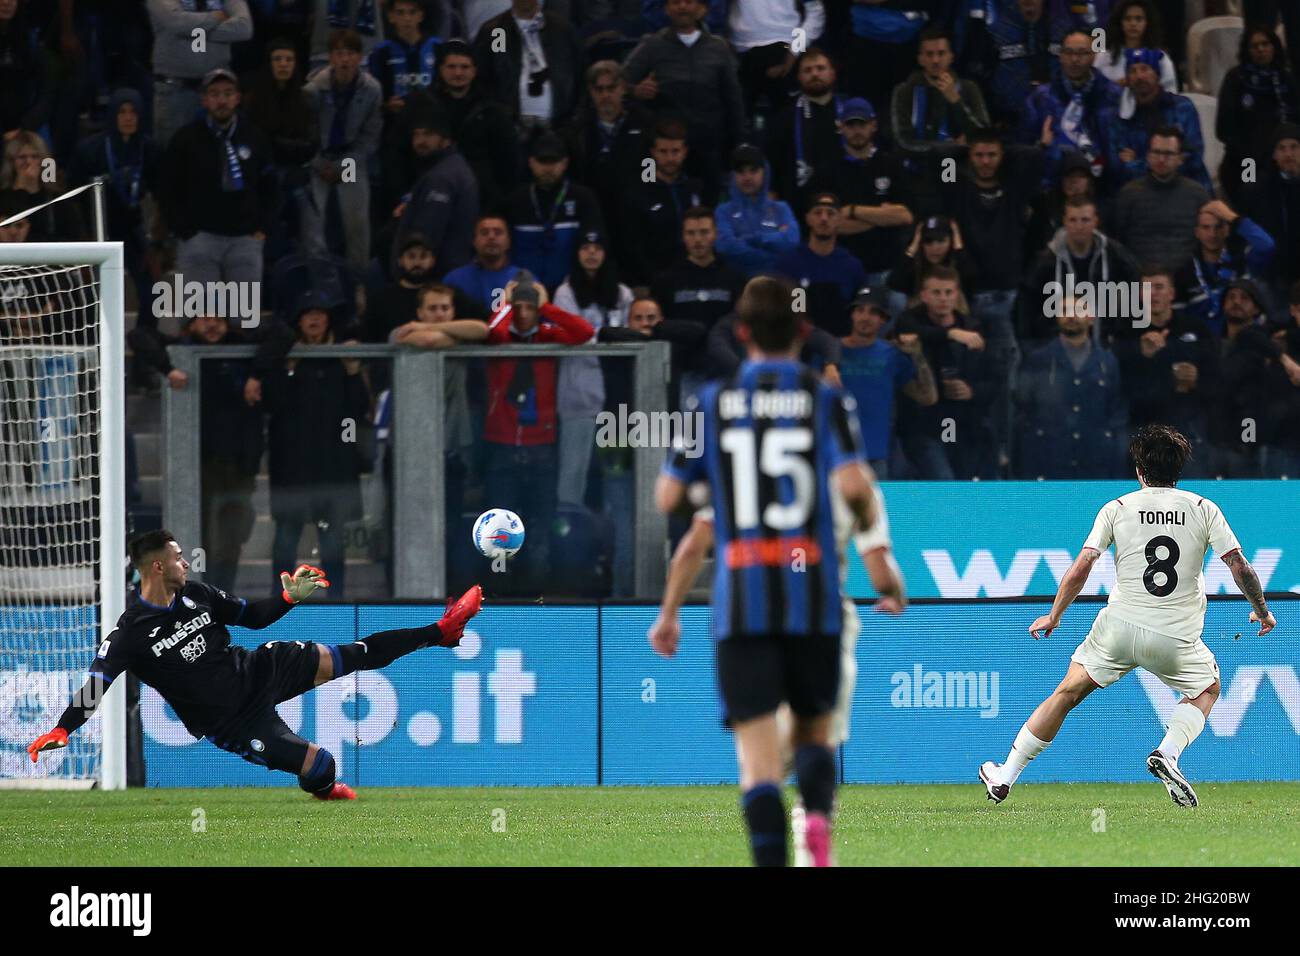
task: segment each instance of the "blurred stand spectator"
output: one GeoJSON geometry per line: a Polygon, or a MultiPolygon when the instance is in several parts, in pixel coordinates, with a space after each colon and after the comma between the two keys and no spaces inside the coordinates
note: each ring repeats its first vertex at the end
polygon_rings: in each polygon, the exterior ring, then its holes
{"type": "MultiPolygon", "coordinates": [[[[60,177],[54,176],[55,163],[40,135],[20,129],[4,140],[3,159],[0,163],[0,190],[13,190],[29,209],[44,205],[66,191],[57,184],[60,177]]],[[[28,217],[30,224],[30,242],[77,241],[91,238],[75,199],[49,205],[28,217]]]]}
{"type": "Polygon", "coordinates": [[[843,143],[842,154],[831,170],[832,189],[844,204],[838,224],[839,242],[862,263],[870,286],[883,285],[906,240],[908,226],[912,226],[914,200],[907,172],[898,156],[875,142],[878,123],[874,107],[865,99],[854,98],[844,102],[840,121],[843,143]]]}
{"type": "Polygon", "coordinates": [[[1055,184],[1063,173],[1063,162],[1068,155],[1081,155],[1086,160],[1094,178],[1101,179],[1108,161],[1110,129],[1119,100],[1120,88],[1094,67],[1095,55],[1090,34],[1073,30],[1062,38],[1059,57],[1060,70],[1050,83],[1038,87],[1031,93],[1022,116],[1019,137],[1022,144],[1040,144],[1044,150],[1042,187],[1047,188],[1055,184]]]}
{"type": "MultiPolygon", "coordinates": [[[[363,464],[357,434],[370,413],[370,394],[359,359],[299,359],[287,357],[262,380],[262,394],[267,414],[271,508],[275,529],[272,558],[273,584],[278,585],[278,571],[298,564],[298,549],[303,527],[310,523],[316,526],[321,566],[330,582],[330,598],[345,599],[345,524],[362,516],[360,477],[363,464]]],[[[351,329],[335,331],[330,302],[309,291],[297,303],[293,328],[278,324],[268,329],[268,338],[286,356],[293,344],[317,345],[356,340],[351,329]]]]}
{"type": "Polygon", "coordinates": [[[815,192],[831,188],[834,170],[842,155],[844,147],[839,125],[846,98],[836,93],[837,70],[825,50],[812,46],[799,56],[795,68],[799,92],[792,101],[775,112],[766,128],[767,155],[771,157],[772,185],[780,197],[790,205],[796,214],[802,216],[807,210],[810,197],[815,192]]]}
{"type": "MultiPolygon", "coordinates": [[[[29,208],[26,194],[12,190],[0,190],[0,223],[5,221],[29,208]]],[[[0,227],[0,243],[16,243],[27,242],[31,231],[30,216],[0,227]]]]}
{"type": "Polygon", "coordinates": [[[363,49],[362,38],[356,31],[347,29],[334,31],[329,37],[329,65],[311,76],[303,90],[316,118],[321,149],[311,161],[310,187],[303,215],[303,245],[310,255],[325,255],[328,251],[329,208],[332,199],[337,202],[346,258],[358,276],[364,272],[370,259],[370,160],[378,147],[382,125],[381,111],[382,93],[379,82],[361,70],[363,49]]]}
{"type": "Polygon", "coordinates": [[[892,322],[887,291],[880,288],[863,288],[851,302],[851,333],[841,339],[842,349],[840,372],[843,387],[856,399],[864,446],[869,463],[880,480],[889,479],[889,462],[894,436],[895,394],[901,391],[920,407],[929,407],[939,400],[933,372],[924,355],[919,336],[915,333],[901,334],[893,344],[880,337],[881,329],[892,322]]]}
{"type": "Polygon", "coordinates": [[[1017,474],[1026,479],[1085,479],[1117,477],[1123,470],[1127,415],[1116,356],[1100,345],[1094,327],[1097,319],[1081,300],[1065,296],[1054,316],[1059,332],[1055,340],[1028,355],[1017,379],[1016,398],[1020,421],[1017,474]]]}
{"type": "MultiPolygon", "coordinates": [[[[595,356],[579,356],[560,360],[556,388],[556,401],[559,427],[557,497],[560,504],[584,505],[596,431],[596,415],[605,408],[605,393],[600,359],[595,356]]],[[[581,317],[598,332],[606,326],[626,327],[628,310],[634,298],[630,288],[618,282],[616,265],[608,257],[605,237],[596,230],[580,236],[570,272],[555,294],[555,307],[581,317]]]]}
{"type": "Polygon", "coordinates": [[[675,121],[662,121],[655,126],[649,156],[653,163],[648,174],[644,171],[623,188],[621,204],[616,216],[628,232],[630,260],[620,263],[624,281],[633,286],[649,286],[657,275],[682,255],[681,235],[684,211],[705,202],[705,190],[700,181],[685,174],[684,167],[688,154],[685,125],[675,121]]]}
{"type": "MultiPolygon", "coordinates": [[[[922,280],[936,266],[940,265],[952,268],[958,273],[961,290],[969,289],[975,279],[975,266],[962,241],[960,229],[954,221],[945,216],[933,216],[916,224],[911,242],[888,277],[888,287],[905,299],[904,308],[917,304],[922,280]]],[[[963,290],[959,295],[959,311],[971,312],[969,303],[963,290]]],[[[888,303],[892,307],[896,299],[888,303]]]]}
{"type": "Polygon", "coordinates": [[[1130,424],[1135,427],[1153,423],[1166,423],[1176,426],[1192,443],[1194,452],[1189,477],[1209,477],[1212,456],[1208,444],[1208,417],[1216,397],[1219,360],[1219,339],[1200,318],[1173,309],[1175,291],[1173,271],[1163,266],[1148,266],[1142,270],[1141,281],[1149,287],[1150,303],[1149,327],[1131,329],[1128,334],[1117,338],[1113,348],[1120,366],[1120,380],[1128,400],[1130,424]]]}
{"type": "Polygon", "coordinates": [[[1107,343],[1139,317],[1129,299],[1129,313],[1112,315],[1096,304],[1109,299],[1106,283],[1132,283],[1138,280],[1139,263],[1126,247],[1100,231],[1095,202],[1084,198],[1070,199],[1065,206],[1064,224],[1045,249],[1040,252],[1028,274],[1021,313],[1022,337],[1040,344],[1051,338],[1053,329],[1060,330],[1058,301],[1071,290],[1070,281],[1081,296],[1084,292],[1084,282],[1090,286],[1093,305],[1087,312],[1087,329],[1098,344],[1107,343]]]}
{"type": "Polygon", "coordinates": [[[821,0],[745,0],[729,3],[728,27],[730,43],[738,59],[745,114],[755,118],[757,129],[758,121],[786,104],[792,91],[792,71],[796,57],[791,47],[798,38],[798,49],[806,49],[821,38],[825,25],[825,11],[821,0]]]}
{"type": "Polygon", "coordinates": [[[205,79],[213,70],[230,68],[232,44],[252,38],[253,24],[246,0],[147,0],[154,41],[152,56],[154,88],[153,137],[162,149],[168,148],[174,135],[193,120],[202,107],[208,109],[200,101],[206,87],[205,79]],[[201,31],[202,45],[196,41],[196,30],[201,31]]]}
{"type": "Polygon", "coordinates": [[[799,225],[787,203],[769,197],[770,168],[761,150],[750,144],[742,144],[733,152],[727,198],[716,209],[717,251],[746,279],[760,273],[769,272],[778,257],[800,245],[799,225]]]}
{"type": "Polygon", "coordinates": [[[571,268],[581,235],[592,232],[604,233],[604,221],[596,196],[590,189],[575,182],[568,175],[568,158],[564,141],[554,131],[544,130],[537,134],[530,145],[528,164],[531,180],[508,193],[500,209],[511,228],[513,259],[520,267],[529,270],[549,291],[558,287],[571,268]]]}
{"type": "Polygon", "coordinates": [[[1148,0],[1125,0],[1112,6],[1105,34],[1105,52],[1098,57],[1095,67],[1110,81],[1122,87],[1126,82],[1128,66],[1124,51],[1141,49],[1158,50],[1165,54],[1159,61],[1159,80],[1161,88],[1172,93],[1178,92],[1178,82],[1174,60],[1163,47],[1163,36],[1160,14],[1148,0]]]}
{"type": "Polygon", "coordinates": [[[1246,213],[1266,231],[1275,242],[1275,290],[1279,300],[1284,299],[1289,286],[1300,278],[1300,126],[1293,123],[1279,124],[1273,136],[1272,161],[1260,164],[1258,182],[1249,188],[1243,205],[1246,213]]]}
{"type": "Polygon", "coordinates": [[[277,201],[277,186],[271,144],[263,132],[236,114],[241,99],[237,80],[228,70],[218,69],[204,77],[203,101],[206,115],[179,129],[164,152],[161,197],[164,221],[179,239],[175,271],[187,281],[261,282],[263,268],[262,247],[277,201]]]}
{"type": "Polygon", "coordinates": [[[548,5],[544,10],[539,0],[511,0],[510,9],[486,21],[479,30],[474,41],[474,56],[486,91],[507,110],[518,128],[529,134],[539,127],[549,128],[570,115],[577,101],[586,57],[577,33],[568,19],[548,5]]]}
{"type": "Polygon", "coordinates": [[[1272,31],[1277,23],[1280,15],[1286,35],[1291,38],[1290,68],[1293,75],[1300,76],[1300,46],[1297,42],[1300,38],[1300,5],[1293,0],[1243,0],[1243,9],[1244,19],[1247,24],[1259,24],[1272,31]]]}
{"type": "Polygon", "coordinates": [[[1158,127],[1149,137],[1145,162],[1146,174],[1122,187],[1115,201],[1110,232],[1141,262],[1180,262],[1194,255],[1197,244],[1194,232],[1199,210],[1213,197],[1202,184],[1178,173],[1184,152],[1184,136],[1177,126],[1158,127]]]}
{"type": "Polygon", "coordinates": [[[1179,311],[1204,321],[1216,335],[1223,334],[1222,299],[1228,283],[1239,278],[1259,279],[1268,276],[1275,248],[1272,238],[1253,221],[1238,214],[1222,200],[1210,200],[1198,214],[1195,232],[1198,248],[1191,259],[1179,265],[1174,280],[1179,311]]]}
{"type": "Polygon", "coordinates": [[[990,91],[989,112],[995,122],[1013,129],[1019,126],[1029,98],[1038,88],[1049,83],[1055,70],[1054,56],[1058,45],[1055,41],[1051,22],[1044,14],[1044,0],[1018,0],[1014,3],[999,4],[993,24],[985,23],[989,40],[988,57],[978,78],[990,91]]]}
{"type": "Polygon", "coordinates": [[[1072,198],[1089,198],[1097,204],[1103,222],[1109,222],[1108,207],[1100,201],[1098,194],[1098,180],[1093,176],[1091,164],[1081,153],[1071,151],[1066,153],[1061,163],[1058,182],[1038,192],[1031,204],[1031,214],[1027,227],[1024,247],[1028,250],[1037,250],[1045,246],[1063,225],[1065,203],[1072,198]]]}
{"type": "Polygon", "coordinates": [[[1127,66],[1126,92],[1132,93],[1132,102],[1126,96],[1112,117],[1108,137],[1108,171],[1117,187],[1141,179],[1148,171],[1149,156],[1146,151],[1151,138],[1163,129],[1174,127],[1181,131],[1180,174],[1198,183],[1209,193],[1213,189],[1210,177],[1203,161],[1204,141],[1196,107],[1190,99],[1162,88],[1159,79],[1159,64],[1165,57],[1161,50],[1125,50],[1127,66]]]}
{"type": "Polygon", "coordinates": [[[867,276],[859,260],[837,244],[842,202],[835,193],[823,192],[814,196],[805,217],[807,242],[780,257],[773,267],[772,273],[790,278],[803,293],[802,309],[814,325],[837,338],[849,333],[848,305],[856,290],[868,285],[867,276]]]}
{"type": "MultiPolygon", "coordinates": [[[[714,378],[729,378],[747,357],[746,347],[737,333],[739,318],[733,313],[716,322],[708,334],[707,347],[714,378]]],[[[820,371],[826,383],[839,387],[842,383],[839,372],[842,356],[841,340],[823,329],[805,322],[803,329],[804,340],[798,360],[820,371]]]]}
{"type": "Polygon", "coordinates": [[[505,305],[504,290],[521,269],[510,260],[511,243],[509,228],[504,218],[494,214],[483,214],[475,221],[473,243],[474,259],[469,263],[447,273],[444,279],[445,283],[461,291],[489,315],[505,305]]]}
{"type": "MultiPolygon", "coordinates": [[[[563,130],[573,178],[594,190],[602,211],[611,212],[619,209],[629,185],[640,180],[643,160],[648,155],[654,121],[648,110],[627,98],[628,89],[619,64],[610,59],[591,64],[586,73],[587,98],[563,130]]],[[[619,216],[612,216],[608,224],[613,253],[619,262],[627,263],[641,239],[619,216]]]]}
{"type": "MultiPolygon", "coordinates": [[[[450,118],[450,134],[473,171],[478,182],[480,208],[489,208],[500,200],[513,183],[517,160],[517,139],[510,116],[504,108],[489,96],[478,81],[478,71],[470,46],[461,40],[451,40],[439,47],[437,72],[438,78],[432,92],[434,107],[450,118]]],[[[403,182],[414,182],[413,176],[403,182]]]]}
{"type": "Polygon", "coordinates": [[[709,203],[723,186],[726,160],[733,148],[746,139],[747,123],[736,57],[727,41],[702,24],[709,5],[703,0],[665,0],[664,7],[670,25],[643,37],[624,63],[623,70],[635,98],[648,105],[659,119],[672,118],[686,122],[690,154],[687,161],[692,175],[699,178],[705,191],[701,199],[709,203]]]}
{"type": "Polygon", "coordinates": [[[956,310],[960,279],[955,271],[946,267],[935,267],[921,284],[921,304],[901,314],[896,325],[897,335],[918,334],[926,360],[937,376],[938,402],[927,406],[906,395],[900,399],[897,428],[910,477],[934,480],[966,479],[989,476],[993,468],[989,456],[988,409],[991,397],[983,339],[976,320],[956,310]]]}
{"type": "Polygon", "coordinates": [[[370,75],[379,82],[382,92],[385,141],[392,135],[400,138],[402,129],[400,119],[413,93],[430,90],[435,81],[436,53],[443,38],[433,35],[424,21],[424,11],[421,0],[388,0],[384,6],[389,28],[388,38],[376,44],[367,57],[367,68],[370,75]]]}
{"type": "MultiPolygon", "coordinates": [[[[1246,191],[1247,179],[1243,161],[1254,159],[1256,171],[1264,165],[1278,124],[1300,120],[1300,91],[1295,77],[1287,67],[1285,52],[1279,39],[1271,30],[1258,25],[1243,30],[1237,65],[1225,74],[1219,90],[1216,118],[1216,136],[1224,145],[1224,154],[1218,177],[1227,198],[1234,203],[1240,202],[1246,191]]],[[[1300,42],[1300,37],[1294,37],[1292,43],[1300,42]]]]}
{"type": "MultiPolygon", "coordinates": [[[[411,232],[404,235],[396,251],[396,282],[384,286],[371,294],[365,318],[365,341],[386,343],[397,327],[415,320],[423,290],[436,280],[438,273],[436,254],[430,241],[419,232],[411,232]]],[[[453,289],[452,318],[486,320],[489,310],[459,289],[453,289]]],[[[439,311],[437,321],[447,321],[439,311]]],[[[371,368],[372,380],[375,370],[371,368]]]]}
{"type": "MultiPolygon", "coordinates": [[[[221,589],[234,591],[241,552],[253,529],[255,518],[252,495],[264,448],[262,411],[245,400],[245,387],[253,365],[249,359],[207,359],[200,364],[200,489],[202,533],[206,564],[202,580],[221,589]]],[[[173,390],[191,387],[186,373],[172,366],[166,346],[240,345],[249,342],[222,315],[203,315],[184,319],[179,339],[161,335],[156,328],[134,327],[126,337],[138,363],[163,375],[173,390]]]]}
{"type": "Polygon", "coordinates": [[[101,177],[107,181],[104,189],[107,239],[124,243],[124,262],[135,288],[138,318],[137,324],[156,322],[152,306],[152,287],[159,274],[158,265],[151,251],[151,225],[145,211],[145,199],[155,203],[160,183],[162,151],[142,129],[143,98],[134,90],[124,88],[113,91],[108,104],[108,128],[78,143],[68,175],[69,186],[76,187],[101,177]]]}
{"type": "Polygon", "coordinates": [[[651,295],[671,319],[681,319],[699,322],[707,329],[733,311],[745,283],[740,273],[716,254],[717,233],[713,212],[705,206],[693,206],[683,213],[682,241],[685,251],[682,257],[666,269],[658,273],[651,288],[651,295]]]}
{"type": "Polygon", "coordinates": [[[243,111],[248,120],[270,139],[275,174],[278,182],[278,207],[268,218],[270,227],[265,250],[267,261],[273,262],[294,248],[294,241],[301,232],[301,217],[311,179],[309,164],[320,148],[320,139],[313,110],[304,91],[296,44],[292,39],[278,38],[267,44],[267,62],[247,84],[243,97],[243,111]]]}
{"type": "Polygon", "coordinates": [[[327,65],[330,59],[331,39],[334,33],[341,30],[350,30],[360,38],[361,44],[360,54],[362,58],[368,57],[374,48],[385,39],[385,23],[381,11],[380,0],[310,0],[313,6],[310,20],[312,27],[310,44],[311,56],[308,78],[327,65]]]}
{"type": "MultiPolygon", "coordinates": [[[[557,453],[556,360],[551,358],[531,359],[511,358],[488,360],[488,408],[484,437],[487,448],[487,494],[493,504],[528,516],[529,545],[516,560],[511,579],[526,593],[539,593],[545,589],[553,517],[556,511],[557,453]]],[[[506,288],[506,304],[494,313],[489,323],[488,344],[551,343],[575,345],[590,342],[596,331],[584,319],[548,303],[545,290],[525,269],[506,288]]]]}
{"type": "Polygon", "coordinates": [[[886,0],[876,3],[855,0],[850,9],[850,35],[847,48],[841,57],[844,67],[844,87],[855,95],[862,96],[874,103],[886,103],[895,88],[913,68],[917,59],[918,40],[923,38],[927,22],[932,22],[942,4],[936,0],[886,0]]]}
{"type": "Polygon", "coordinates": [[[32,4],[11,0],[3,0],[0,4],[0,133],[6,141],[17,131],[37,132],[47,128],[54,108],[54,97],[58,79],[55,56],[40,43],[32,18],[32,4]]]}
{"type": "Polygon", "coordinates": [[[473,171],[452,137],[450,117],[433,108],[411,105],[407,117],[413,154],[418,162],[419,176],[402,199],[401,211],[389,254],[394,261],[409,235],[416,233],[424,239],[435,254],[437,275],[443,275],[468,263],[473,256],[473,229],[480,212],[480,190],[473,171]]]}

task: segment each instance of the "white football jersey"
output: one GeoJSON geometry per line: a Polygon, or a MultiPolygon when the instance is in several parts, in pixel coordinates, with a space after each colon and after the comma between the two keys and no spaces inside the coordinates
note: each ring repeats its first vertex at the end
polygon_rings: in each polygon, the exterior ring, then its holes
{"type": "Polygon", "coordinates": [[[1196,639],[1203,629],[1206,604],[1203,571],[1206,554],[1210,549],[1219,557],[1241,547],[1218,506],[1203,496],[1176,488],[1150,487],[1134,491],[1106,504],[1100,511],[1084,546],[1101,551],[1115,545],[1115,584],[1108,601],[1113,616],[1135,625],[1179,638],[1196,639]]]}

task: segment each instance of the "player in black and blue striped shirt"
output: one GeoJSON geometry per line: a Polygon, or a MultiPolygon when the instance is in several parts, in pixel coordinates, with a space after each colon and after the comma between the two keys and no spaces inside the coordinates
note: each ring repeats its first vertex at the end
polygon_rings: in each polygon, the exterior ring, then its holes
{"type": "MultiPolygon", "coordinates": [[[[833,751],[828,745],[830,717],[836,703],[844,609],[832,498],[833,481],[863,530],[872,524],[876,510],[872,476],[866,463],[852,398],[820,381],[814,371],[796,361],[804,326],[793,308],[795,290],[783,280],[762,276],[749,281],[738,304],[738,332],[750,356],[730,379],[704,387],[690,411],[702,417],[697,446],[675,448],[656,486],[656,504],[667,513],[685,505],[690,485],[708,481],[714,512],[716,571],[712,606],[718,678],[726,719],[737,736],[743,807],[757,865],[786,864],[785,816],[780,789],[784,771],[776,711],[786,701],[795,715],[796,773],[807,815],[808,845],[816,862],[829,860],[829,821],[837,772],[833,751]]],[[[671,655],[677,644],[676,615],[663,615],[652,636],[656,650],[671,655]]]]}

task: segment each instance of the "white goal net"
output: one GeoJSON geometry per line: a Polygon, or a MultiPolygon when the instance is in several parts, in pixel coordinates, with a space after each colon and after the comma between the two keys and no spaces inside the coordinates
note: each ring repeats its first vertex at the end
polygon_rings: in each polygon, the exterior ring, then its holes
{"type": "Polygon", "coordinates": [[[74,692],[80,689],[97,648],[121,612],[125,590],[122,363],[123,338],[120,245],[103,243],[0,245],[0,786],[123,786],[122,691],[115,687],[96,716],[62,750],[46,751],[34,765],[25,750],[30,741],[53,727],[74,692]]]}

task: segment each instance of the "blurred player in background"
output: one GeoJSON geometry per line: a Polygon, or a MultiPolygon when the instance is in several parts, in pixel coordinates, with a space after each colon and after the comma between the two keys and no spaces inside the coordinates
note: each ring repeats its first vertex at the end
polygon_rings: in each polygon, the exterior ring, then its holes
{"type": "Polygon", "coordinates": [[[1277,625],[1267,606],[1259,580],[1218,506],[1205,497],[1175,487],[1192,449],[1187,439],[1173,427],[1158,424],[1142,427],[1129,444],[1141,488],[1104,505],[1078,557],[1061,582],[1052,609],[1029,627],[1035,640],[1058,628],[1063,612],[1081,592],[1099,555],[1115,544],[1115,587],[1087,637],[1073,653],[1067,674],[1053,694],[1040,704],[1019,732],[1004,764],[987,761],[978,770],[990,800],[1001,803],[1026,765],[1052,742],[1068,713],[1095,689],[1107,687],[1138,666],[1183,695],[1168,721],[1165,736],[1147,758],[1147,770],[1164,784],[1176,806],[1197,807],[1197,795],[1178,767],[1179,757],[1201,732],[1220,691],[1218,664],[1201,637],[1207,605],[1202,567],[1209,548],[1230,567],[1234,580],[1253,608],[1249,620],[1259,623],[1261,637],[1277,625]]]}
{"type": "Polygon", "coordinates": [[[301,788],[320,800],[356,799],[351,787],[335,780],[336,764],[330,752],[294,734],[274,708],[326,682],[360,670],[379,669],[422,647],[456,647],[467,623],[481,608],[482,590],[475,584],[434,625],[377,632],[351,644],[329,645],[300,641],[269,642],[251,651],[232,644],[226,624],[261,630],[329,583],[320,569],[305,565],[281,574],[282,594],[251,603],[206,584],[188,581],[189,566],[172,534],[162,529],[145,533],[130,542],[130,557],[141,578],[116,626],[101,645],[91,665],[89,676],[52,731],[40,736],[27,749],[34,763],[41,751],[66,747],[69,735],[90,720],[112,681],[128,669],[161,695],[192,734],[259,766],[297,774],[301,788]]]}
{"type": "MultiPolygon", "coordinates": [[[[837,772],[831,732],[840,687],[845,608],[842,596],[842,562],[835,528],[833,495],[840,494],[859,531],[872,527],[877,509],[873,477],[866,463],[852,398],[822,383],[814,371],[796,361],[803,332],[789,283],[763,275],[748,282],[737,306],[740,335],[750,356],[728,380],[707,385],[688,411],[703,414],[700,444],[673,450],[656,487],[656,505],[668,514],[686,505],[689,487],[707,480],[715,510],[713,525],[718,555],[712,602],[718,678],[726,722],[736,734],[743,809],[756,865],[786,866],[785,813],[780,786],[786,775],[777,709],[787,702],[793,715],[791,735],[798,786],[806,812],[807,844],[815,866],[830,864],[830,826],[837,772]]],[[[677,607],[665,603],[650,637],[656,652],[671,657],[678,643],[677,607]]]]}

